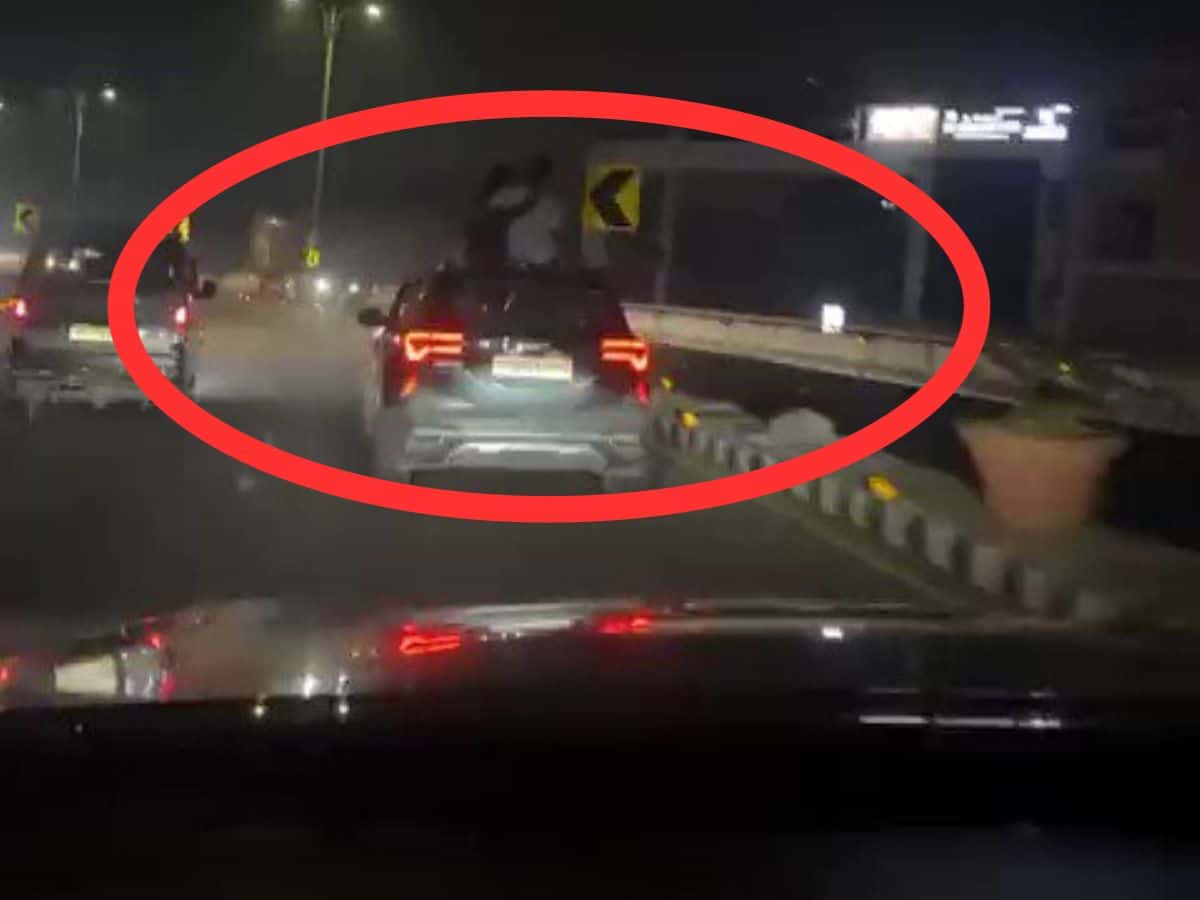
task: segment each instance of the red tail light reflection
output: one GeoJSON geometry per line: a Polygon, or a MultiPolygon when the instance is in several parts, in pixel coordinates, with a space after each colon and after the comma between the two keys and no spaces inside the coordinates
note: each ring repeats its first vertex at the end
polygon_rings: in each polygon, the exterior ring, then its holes
{"type": "Polygon", "coordinates": [[[640,612],[633,613],[623,612],[608,614],[600,617],[595,623],[595,630],[598,634],[611,635],[632,635],[648,633],[652,627],[653,621],[650,613],[640,612]]]}
{"type": "Polygon", "coordinates": [[[12,309],[14,317],[18,320],[23,321],[27,319],[29,314],[29,309],[28,302],[23,298],[17,298],[13,304],[12,309]]]}
{"type": "Polygon", "coordinates": [[[182,333],[188,326],[190,319],[190,315],[187,306],[182,305],[174,309],[173,318],[174,325],[177,331],[182,333]]]}
{"type": "Polygon", "coordinates": [[[650,389],[648,383],[643,380],[638,380],[635,385],[635,396],[639,404],[646,406],[650,406],[650,389]]]}
{"type": "Polygon", "coordinates": [[[398,653],[403,656],[415,656],[456,651],[462,647],[462,633],[458,629],[442,627],[423,627],[412,623],[403,627],[397,646],[398,653]]]}

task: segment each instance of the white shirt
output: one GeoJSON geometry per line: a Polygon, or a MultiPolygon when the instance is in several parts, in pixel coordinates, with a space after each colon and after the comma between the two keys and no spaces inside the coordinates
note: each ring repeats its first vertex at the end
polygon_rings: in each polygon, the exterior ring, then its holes
{"type": "Polygon", "coordinates": [[[559,257],[558,234],[562,231],[565,220],[565,211],[558,199],[548,193],[543,193],[533,207],[524,215],[516,219],[510,226],[508,238],[508,257],[513,264],[544,265],[554,263],[559,257]]]}
{"type": "Polygon", "coordinates": [[[491,209],[506,210],[515,208],[523,204],[530,195],[531,189],[527,184],[512,184],[496,190],[488,199],[488,205],[491,209]]]}

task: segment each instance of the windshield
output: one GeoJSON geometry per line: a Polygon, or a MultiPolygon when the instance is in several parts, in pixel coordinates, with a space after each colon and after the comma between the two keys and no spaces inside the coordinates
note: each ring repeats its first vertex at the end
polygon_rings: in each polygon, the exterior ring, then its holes
{"type": "Polygon", "coordinates": [[[535,338],[565,337],[598,339],[601,334],[625,334],[628,330],[619,302],[603,285],[574,273],[519,273],[510,277],[448,273],[437,276],[423,296],[417,315],[431,322],[446,320],[479,337],[512,336],[535,338]]]}
{"type": "MultiPolygon", "coordinates": [[[[1200,644],[1200,245],[1196,224],[1200,72],[1193,36],[1162,4],[981,6],[744,4],[511,5],[405,0],[268,0],[96,7],[81,15],[25,3],[0,39],[10,75],[0,88],[0,706],[395,692],[429,659],[480,659],[496,685],[514,677],[533,635],[582,681],[594,659],[574,642],[599,635],[651,647],[737,643],[681,679],[735,685],[746,667],[796,688],[974,704],[991,690],[1036,706],[1014,715],[1069,717],[1064,696],[1200,694],[1190,655],[1200,644]],[[133,297],[110,295],[117,256],[144,221],[161,234],[133,297]],[[109,303],[135,303],[140,351],[109,330],[109,303]]],[[[671,654],[620,669],[642,677],[671,654]]]]}

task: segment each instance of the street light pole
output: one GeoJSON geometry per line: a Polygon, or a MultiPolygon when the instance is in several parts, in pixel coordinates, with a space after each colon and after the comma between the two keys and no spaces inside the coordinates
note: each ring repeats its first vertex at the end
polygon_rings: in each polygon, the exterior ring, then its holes
{"type": "MultiPolygon", "coordinates": [[[[332,3],[321,5],[322,30],[324,41],[324,58],[320,121],[328,120],[332,79],[336,43],[341,29],[344,10],[341,6],[332,3]]],[[[323,146],[317,153],[315,180],[310,222],[309,247],[317,247],[319,239],[321,207],[324,189],[325,161],[326,150],[323,146]]]]}
{"type": "MultiPolygon", "coordinates": [[[[81,190],[81,161],[86,112],[88,100],[88,92],[79,88],[72,90],[73,120],[72,189],[72,205],[78,206],[81,190]]],[[[110,83],[105,83],[99,93],[100,99],[109,105],[117,100],[117,89],[110,83]]]]}
{"type": "Polygon", "coordinates": [[[85,91],[77,90],[73,92],[74,114],[74,134],[72,180],[72,199],[74,204],[78,205],[81,181],[81,159],[82,141],[84,130],[84,120],[87,98],[85,91]]]}

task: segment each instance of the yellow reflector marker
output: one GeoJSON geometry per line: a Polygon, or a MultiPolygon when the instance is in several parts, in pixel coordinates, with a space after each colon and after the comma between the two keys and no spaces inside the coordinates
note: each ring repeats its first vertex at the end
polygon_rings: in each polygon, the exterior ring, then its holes
{"type": "Polygon", "coordinates": [[[900,491],[885,475],[870,475],[867,480],[867,485],[872,494],[878,499],[884,502],[889,502],[897,499],[900,495],[900,491]]]}
{"type": "Polygon", "coordinates": [[[664,376],[661,379],[661,384],[663,388],[667,391],[672,391],[674,387],[674,381],[670,377],[664,376]]]}
{"type": "Polygon", "coordinates": [[[699,417],[694,413],[690,411],[682,411],[679,416],[679,419],[685,428],[691,429],[696,427],[699,423],[699,417]]]}

